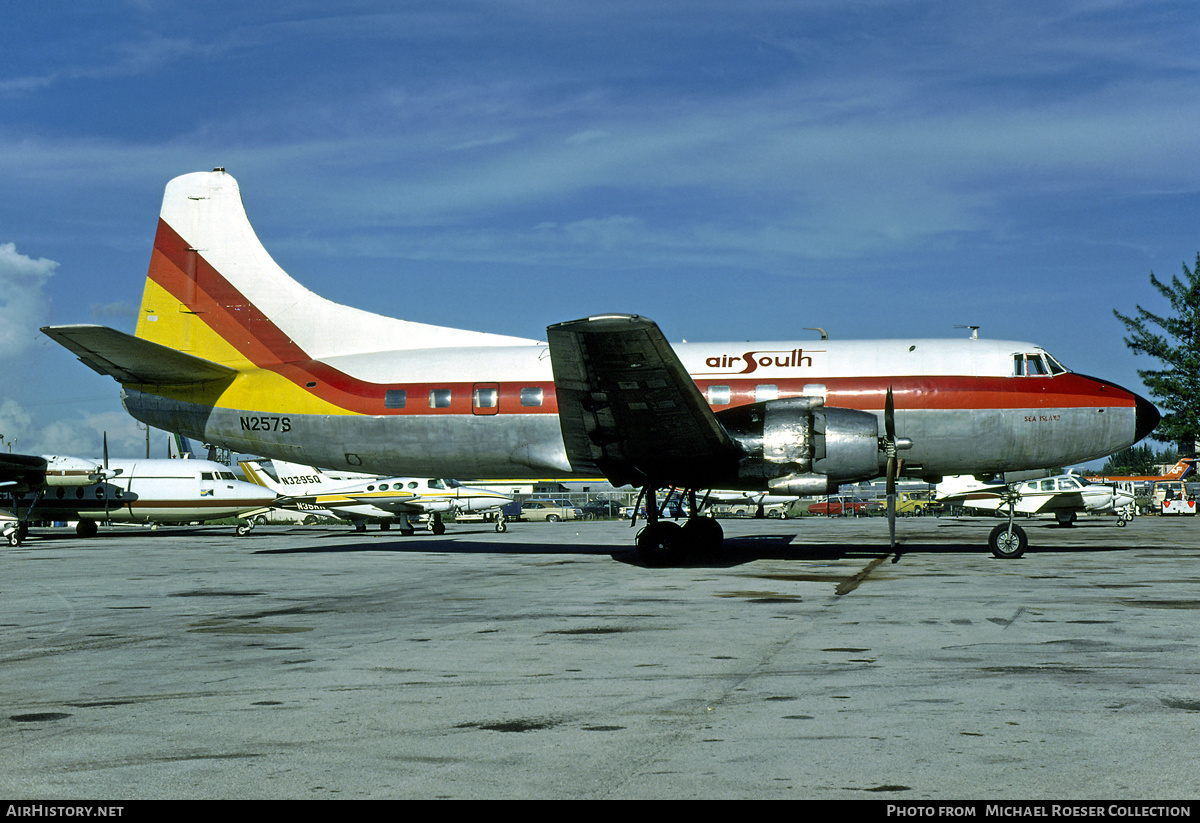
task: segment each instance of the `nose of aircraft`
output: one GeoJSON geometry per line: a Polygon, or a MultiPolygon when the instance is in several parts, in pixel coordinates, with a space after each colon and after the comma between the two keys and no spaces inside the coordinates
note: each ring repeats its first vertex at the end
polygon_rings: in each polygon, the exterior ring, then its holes
{"type": "Polygon", "coordinates": [[[1161,415],[1153,404],[1135,393],[1135,427],[1136,441],[1140,441],[1151,433],[1160,421],[1161,415]]]}

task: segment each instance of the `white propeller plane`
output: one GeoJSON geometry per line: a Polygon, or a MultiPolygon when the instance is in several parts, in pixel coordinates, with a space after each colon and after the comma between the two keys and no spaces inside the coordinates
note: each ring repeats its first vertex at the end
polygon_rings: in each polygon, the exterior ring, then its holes
{"type": "MultiPolygon", "coordinates": [[[[1111,484],[1091,482],[1075,474],[1067,474],[1010,484],[1000,483],[992,484],[979,482],[972,477],[950,477],[937,485],[937,501],[992,512],[1008,512],[1010,517],[1015,514],[1053,514],[1061,525],[1071,525],[1079,513],[1117,513],[1119,526],[1123,526],[1134,517],[1134,494],[1111,484]]],[[[1022,529],[1010,526],[996,526],[991,541],[993,552],[1002,557],[1020,557],[1028,543],[1022,529]],[[1011,530],[1013,538],[1006,536],[1011,530]]]]}
{"type": "Polygon", "coordinates": [[[1109,382],[1072,373],[1036,344],[979,339],[669,343],[654,322],[638,315],[606,314],[548,326],[543,340],[494,335],[396,319],[330,302],[291,279],[268,255],[247,219],[238,184],[222,169],[176,177],[166,188],[135,336],[97,325],[50,326],[42,330],[92,368],[121,382],[125,407],[140,422],[244,452],[345,471],[426,476],[488,477],[603,476],[615,485],[635,484],[648,496],[649,521],[636,540],[647,563],[668,562],[682,552],[720,546],[721,528],[712,518],[691,517],[684,526],[656,519],[655,495],[662,489],[748,489],[784,494],[825,494],[842,484],[887,476],[894,541],[895,480],[903,463],[904,475],[935,480],[945,475],[1025,470],[1086,462],[1124,449],[1149,434],[1160,418],[1152,403],[1109,382]]]}
{"type": "Polygon", "coordinates": [[[499,510],[514,498],[490,490],[465,486],[453,480],[406,477],[371,477],[350,482],[329,477],[319,469],[272,459],[272,465],[277,478],[272,478],[259,461],[244,461],[239,463],[245,475],[253,482],[270,489],[280,495],[273,507],[305,511],[327,511],[354,523],[356,530],[363,531],[368,521],[379,522],[384,530],[397,520],[404,534],[414,533],[409,516],[428,515],[428,529],[436,535],[446,532],[441,515],[453,512],[478,512],[497,511],[496,531],[506,532],[505,520],[499,510]]]}
{"type": "MultiPolygon", "coordinates": [[[[71,457],[0,454],[0,510],[8,512],[1,532],[10,545],[16,546],[26,537],[29,520],[77,520],[76,533],[83,538],[97,534],[97,522],[142,523],[177,523],[239,517],[270,506],[277,495],[258,486],[237,479],[227,466],[203,460],[162,459],[94,461],[71,457]]],[[[249,521],[237,525],[237,534],[244,534],[252,527],[249,521]]]]}

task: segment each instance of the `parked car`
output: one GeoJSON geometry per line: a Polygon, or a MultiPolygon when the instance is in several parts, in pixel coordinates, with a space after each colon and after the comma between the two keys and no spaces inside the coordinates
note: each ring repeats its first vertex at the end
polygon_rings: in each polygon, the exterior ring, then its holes
{"type": "MultiPolygon", "coordinates": [[[[664,508],[660,502],[660,517],[677,519],[686,518],[688,514],[686,506],[681,500],[672,497],[664,508]]],[[[620,517],[624,519],[630,519],[635,511],[635,506],[623,506],[620,510],[620,517]]],[[[644,520],[646,516],[646,509],[644,504],[636,509],[638,518],[644,520]]]]}
{"type": "Polygon", "coordinates": [[[582,517],[582,510],[567,501],[551,500],[526,500],[521,505],[521,519],[529,521],[535,521],[556,522],[562,520],[578,519],[582,517]]]}
{"type": "Polygon", "coordinates": [[[619,517],[622,508],[622,504],[618,502],[609,500],[596,500],[581,507],[582,515],[588,519],[611,518],[619,517]]]}
{"type": "Polygon", "coordinates": [[[808,510],[810,514],[835,516],[840,515],[864,515],[878,513],[884,511],[884,504],[878,501],[872,501],[849,495],[833,495],[824,500],[809,505],[808,510]]]}

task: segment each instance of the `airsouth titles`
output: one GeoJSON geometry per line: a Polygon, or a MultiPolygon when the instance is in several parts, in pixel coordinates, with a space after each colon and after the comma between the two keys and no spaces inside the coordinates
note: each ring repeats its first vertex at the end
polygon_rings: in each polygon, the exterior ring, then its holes
{"type": "Polygon", "coordinates": [[[974,803],[925,805],[911,804],[887,804],[887,817],[1049,818],[1191,818],[1193,805],[1188,804],[1104,803],[1070,803],[1060,804],[1039,802],[1035,803],[974,803]]]}

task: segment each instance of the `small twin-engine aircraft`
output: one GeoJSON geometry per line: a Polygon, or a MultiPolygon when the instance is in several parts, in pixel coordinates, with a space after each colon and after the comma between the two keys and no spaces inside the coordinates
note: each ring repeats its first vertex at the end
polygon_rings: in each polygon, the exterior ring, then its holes
{"type": "Polygon", "coordinates": [[[1014,514],[1053,514],[1061,525],[1071,525],[1079,513],[1116,513],[1118,526],[1123,526],[1134,517],[1134,494],[1111,484],[1091,482],[1075,474],[1067,474],[1010,484],[993,484],[981,483],[969,477],[949,477],[937,486],[937,501],[981,510],[1009,513],[1009,524],[995,527],[989,538],[989,545],[996,556],[1006,558],[1021,557],[1028,544],[1024,530],[1012,522],[1014,514]]]}
{"type": "Polygon", "coordinates": [[[1148,435],[1160,418],[1152,403],[1109,382],[1072,373],[1036,344],[978,339],[671,343],[653,321],[637,315],[607,314],[550,325],[544,341],[474,332],[395,319],[330,302],[297,283],[270,258],[247,219],[238,184],[222,169],[178,177],[167,184],[135,336],[101,326],[69,325],[42,329],[90,367],[121,382],[126,410],[147,424],[247,453],[360,473],[490,478],[605,477],[615,486],[635,484],[647,498],[648,522],[636,539],[646,563],[667,563],[685,552],[721,546],[722,532],[715,519],[696,516],[695,493],[710,489],[743,489],[795,495],[831,493],[841,484],[887,476],[892,543],[895,529],[895,480],[900,474],[933,481],[949,474],[985,474],[1081,463],[1117,452],[1148,435]],[[692,513],[684,526],[656,518],[656,493],[670,487],[687,489],[692,513]]]}
{"type": "Polygon", "coordinates": [[[446,532],[441,516],[447,513],[497,511],[496,530],[502,533],[506,528],[500,509],[514,498],[487,489],[467,487],[453,480],[406,477],[371,477],[350,482],[329,477],[319,469],[272,459],[272,466],[278,479],[272,478],[259,461],[239,462],[246,478],[279,494],[272,507],[303,511],[327,511],[340,518],[350,520],[358,531],[365,530],[367,521],[378,522],[384,530],[397,521],[403,533],[412,534],[414,530],[409,520],[409,516],[428,515],[427,529],[437,535],[446,532]]]}
{"type": "MultiPolygon", "coordinates": [[[[270,506],[276,495],[258,486],[238,480],[227,466],[203,460],[155,459],[135,460],[88,460],[70,457],[0,454],[0,509],[8,512],[12,518],[3,520],[2,533],[11,546],[19,545],[26,535],[29,520],[77,520],[76,533],[84,538],[96,534],[98,522],[142,523],[179,523],[236,517],[270,506]]],[[[237,525],[239,535],[251,528],[249,522],[237,525]]]]}

